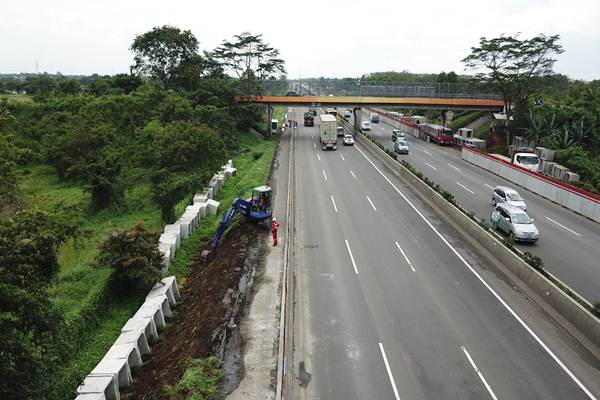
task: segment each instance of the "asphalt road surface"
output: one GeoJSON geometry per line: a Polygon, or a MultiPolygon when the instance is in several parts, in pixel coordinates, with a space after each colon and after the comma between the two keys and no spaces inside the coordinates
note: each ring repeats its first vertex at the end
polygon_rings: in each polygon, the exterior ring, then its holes
{"type": "MultiPolygon", "coordinates": [[[[575,342],[501,276],[445,222],[378,163],[364,148],[339,146],[337,151],[322,151],[318,145],[318,127],[301,127],[296,140],[296,238],[293,262],[296,284],[294,375],[297,379],[293,398],[311,399],[599,399],[600,377],[597,358],[580,349],[575,342]]],[[[302,122],[303,109],[289,110],[290,117],[302,122]]]]}
{"type": "MultiPolygon", "coordinates": [[[[461,159],[459,150],[426,142],[407,134],[406,137],[411,151],[410,155],[399,155],[399,159],[404,159],[425,175],[439,184],[444,189],[454,194],[455,199],[466,209],[475,213],[477,217],[489,220],[492,209],[491,196],[492,188],[499,184],[515,188],[526,200],[528,214],[532,217],[540,232],[540,238],[536,244],[521,244],[516,247],[534,254],[543,259],[545,268],[585,298],[591,303],[600,302],[600,225],[565,208],[461,159]]],[[[372,130],[369,134],[389,149],[393,151],[393,143],[391,139],[392,127],[384,122],[371,124],[372,130]]],[[[371,112],[363,111],[363,119],[367,119],[371,112]]]]}

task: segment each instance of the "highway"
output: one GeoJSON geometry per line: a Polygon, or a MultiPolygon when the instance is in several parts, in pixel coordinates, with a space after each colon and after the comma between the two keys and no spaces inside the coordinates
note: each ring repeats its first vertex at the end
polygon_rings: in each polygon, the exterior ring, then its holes
{"type": "MultiPolygon", "coordinates": [[[[337,151],[322,152],[318,146],[318,127],[301,128],[296,137],[296,226],[293,266],[297,278],[294,330],[294,375],[297,379],[293,398],[305,399],[600,399],[599,359],[580,349],[570,336],[545,316],[544,312],[522,295],[446,223],[362,148],[339,146],[337,151]]],[[[287,112],[301,124],[303,109],[293,109],[287,112]]]]}
{"type": "MultiPolygon", "coordinates": [[[[600,224],[590,220],[527,190],[461,159],[459,150],[426,142],[407,134],[411,155],[399,155],[399,159],[404,159],[425,175],[453,194],[458,203],[467,210],[474,212],[477,217],[489,220],[492,209],[491,198],[492,188],[499,184],[515,188],[527,201],[527,211],[540,231],[540,240],[535,244],[520,244],[516,247],[541,257],[545,268],[585,298],[591,303],[600,302],[600,224]]],[[[392,127],[384,123],[371,123],[372,130],[369,134],[389,149],[394,150],[391,138],[392,127]]],[[[365,110],[363,114],[363,119],[369,118],[370,112],[365,110]]]]}

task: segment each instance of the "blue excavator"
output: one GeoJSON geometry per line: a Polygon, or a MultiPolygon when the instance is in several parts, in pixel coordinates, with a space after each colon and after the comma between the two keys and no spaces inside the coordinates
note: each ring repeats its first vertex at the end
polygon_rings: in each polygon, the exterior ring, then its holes
{"type": "Polygon", "coordinates": [[[233,221],[236,214],[240,213],[250,220],[266,224],[269,228],[272,217],[272,189],[268,186],[261,186],[253,189],[251,197],[245,200],[236,198],[229,209],[224,213],[212,241],[212,251],[217,249],[224,233],[233,221]]]}

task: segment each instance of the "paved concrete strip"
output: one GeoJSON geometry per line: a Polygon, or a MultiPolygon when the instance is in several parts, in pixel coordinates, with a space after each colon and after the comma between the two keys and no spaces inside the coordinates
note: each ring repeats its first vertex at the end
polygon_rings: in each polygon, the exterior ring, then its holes
{"type": "Polygon", "coordinates": [[[348,240],[345,240],[345,243],[351,260],[355,273],[358,274],[358,270],[356,264],[351,250],[349,245],[348,240]]]}
{"type": "Polygon", "coordinates": [[[544,217],[548,220],[559,226],[573,234],[579,237],[581,236],[580,234],[572,230],[556,221],[548,217],[544,217]]]}
{"type": "Polygon", "coordinates": [[[396,400],[400,400],[400,399],[396,385],[395,381],[388,362],[384,348],[382,343],[380,341],[379,345],[382,356],[388,375],[391,384],[393,389],[396,400]]]}
{"type": "Polygon", "coordinates": [[[464,346],[461,346],[461,350],[462,349],[471,365],[483,383],[493,400],[497,400],[497,398],[495,394],[488,383],[483,375],[473,360],[471,356],[467,350],[464,346]]]}
{"type": "Polygon", "coordinates": [[[357,149],[378,172],[393,188],[408,204],[458,258],[485,287],[500,303],[518,322],[542,348],[577,385],[590,399],[595,400],[597,399],[589,390],[543,341],[540,338],[525,322],[500,296],[481,276],[465,259],[448,241],[429,221],[408,198],[405,194],[398,189],[391,181],[366,155],[360,148],[356,147],[357,149]]]}

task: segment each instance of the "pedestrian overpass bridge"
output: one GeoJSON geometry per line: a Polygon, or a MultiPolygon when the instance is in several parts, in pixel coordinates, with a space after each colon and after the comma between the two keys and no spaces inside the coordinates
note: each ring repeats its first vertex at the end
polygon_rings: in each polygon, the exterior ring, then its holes
{"type": "Polygon", "coordinates": [[[351,96],[237,96],[234,99],[239,103],[255,103],[273,106],[304,107],[344,107],[351,108],[374,107],[387,107],[417,109],[462,110],[472,110],[498,112],[502,110],[504,105],[502,101],[497,99],[455,98],[413,97],[373,97],[351,96]]]}

